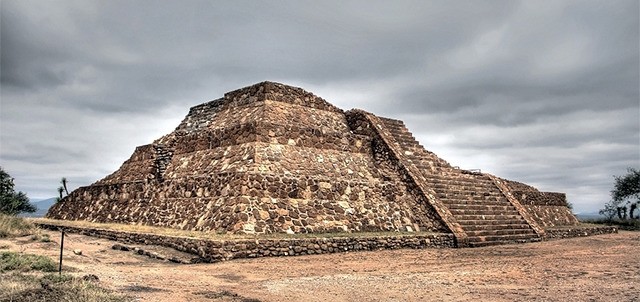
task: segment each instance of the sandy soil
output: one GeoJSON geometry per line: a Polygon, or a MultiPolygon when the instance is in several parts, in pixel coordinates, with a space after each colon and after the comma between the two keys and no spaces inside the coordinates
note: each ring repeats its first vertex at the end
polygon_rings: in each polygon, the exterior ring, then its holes
{"type": "MultiPolygon", "coordinates": [[[[98,276],[102,285],[141,301],[400,301],[640,301],[640,232],[622,232],[615,234],[526,244],[467,249],[440,249],[361,252],[293,257],[246,259],[213,264],[177,264],[110,248],[116,242],[68,233],[65,239],[64,269],[76,275],[94,274],[98,276]],[[73,255],[73,249],[82,249],[82,255],[73,255]]],[[[31,241],[27,238],[0,240],[0,248],[46,255],[57,259],[60,233],[46,231],[54,241],[47,243],[31,241]]]]}

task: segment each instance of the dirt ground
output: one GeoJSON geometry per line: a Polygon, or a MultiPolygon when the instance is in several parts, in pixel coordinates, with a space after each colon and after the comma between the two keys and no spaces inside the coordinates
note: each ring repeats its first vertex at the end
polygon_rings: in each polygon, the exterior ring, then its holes
{"type": "MultiPolygon", "coordinates": [[[[622,232],[614,234],[545,242],[466,249],[391,250],[291,257],[247,259],[211,264],[177,264],[112,249],[113,241],[73,234],[65,236],[64,270],[76,275],[94,274],[99,277],[101,285],[131,297],[138,301],[411,301],[640,301],[640,232],[622,232]],[[73,249],[82,249],[82,255],[74,255],[73,249]]],[[[0,241],[0,249],[47,255],[58,259],[60,234],[52,231],[43,231],[51,235],[52,243],[32,241],[27,237],[0,241]]]]}

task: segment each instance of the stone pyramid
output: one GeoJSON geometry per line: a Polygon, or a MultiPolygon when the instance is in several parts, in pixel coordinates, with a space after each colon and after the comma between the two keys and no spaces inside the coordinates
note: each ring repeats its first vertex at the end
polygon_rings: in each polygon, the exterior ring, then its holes
{"type": "Polygon", "coordinates": [[[361,110],[344,111],[302,89],[272,82],[263,82],[227,93],[222,98],[193,107],[175,130],[150,144],[138,147],[116,172],[89,186],[79,188],[51,208],[47,216],[56,219],[150,225],[202,231],[240,233],[312,233],[385,231],[453,233],[459,245],[481,245],[512,241],[536,241],[543,236],[545,227],[576,224],[577,220],[568,209],[565,194],[541,192],[530,186],[481,173],[463,170],[452,166],[420,145],[401,121],[380,117],[361,110]]]}

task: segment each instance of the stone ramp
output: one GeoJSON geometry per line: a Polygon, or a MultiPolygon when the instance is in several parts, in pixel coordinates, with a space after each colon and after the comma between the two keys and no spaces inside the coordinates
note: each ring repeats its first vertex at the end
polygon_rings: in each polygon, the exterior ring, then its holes
{"type": "MultiPolygon", "coordinates": [[[[393,142],[402,153],[407,165],[414,166],[419,170],[419,176],[434,193],[436,197],[448,210],[467,236],[467,245],[472,246],[482,246],[515,242],[524,242],[541,241],[540,237],[527,221],[488,175],[463,170],[453,167],[448,163],[427,150],[415,140],[402,121],[385,118],[379,118],[382,125],[392,137],[387,139],[393,142]]],[[[385,136],[385,131],[380,132],[385,136]]]]}

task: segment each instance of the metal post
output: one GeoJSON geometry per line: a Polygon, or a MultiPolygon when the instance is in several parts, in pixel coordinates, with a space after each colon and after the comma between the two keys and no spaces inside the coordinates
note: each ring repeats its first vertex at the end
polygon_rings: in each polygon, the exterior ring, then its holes
{"type": "Polygon", "coordinates": [[[61,276],[62,266],[63,254],[64,236],[64,229],[62,229],[61,232],[61,238],[60,249],[59,266],[59,273],[61,276]]]}

